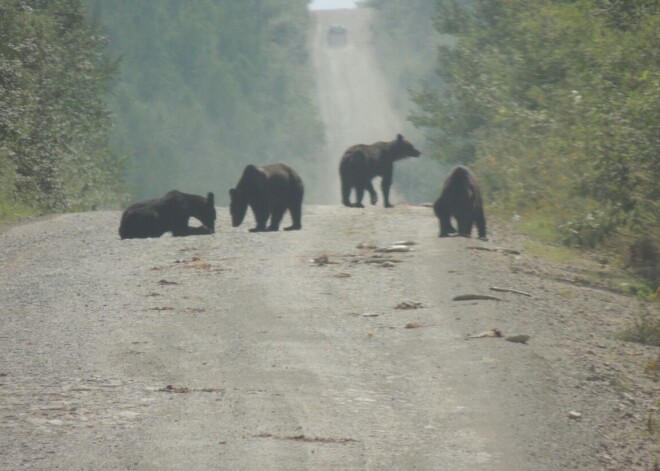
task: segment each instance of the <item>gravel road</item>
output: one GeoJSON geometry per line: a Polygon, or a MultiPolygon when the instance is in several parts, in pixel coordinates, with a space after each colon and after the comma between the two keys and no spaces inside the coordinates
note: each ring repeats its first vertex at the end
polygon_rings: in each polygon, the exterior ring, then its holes
{"type": "Polygon", "coordinates": [[[566,285],[525,272],[534,259],[499,251],[475,250],[471,247],[496,248],[498,243],[514,243],[495,234],[492,242],[436,238],[437,222],[429,208],[410,206],[358,210],[336,206],[306,206],[303,231],[253,234],[246,227],[230,228],[228,210],[219,207],[219,232],[211,236],[120,241],[116,235],[119,211],[61,215],[6,228],[0,235],[0,426],[0,469],[46,469],[411,470],[549,470],[650,469],[650,448],[640,433],[656,387],[640,373],[653,349],[606,338],[615,324],[590,318],[612,306],[634,313],[631,301],[586,287],[570,287],[575,296],[562,296],[566,285]],[[466,340],[466,336],[498,327],[505,335],[530,334],[529,346],[494,338],[466,340]],[[638,385],[627,397],[611,381],[623,376],[638,385]],[[503,300],[451,301],[461,294],[493,294],[503,300]],[[535,293],[533,298],[488,290],[493,284],[535,293]],[[409,252],[377,252],[399,241],[415,242],[409,252]],[[584,416],[581,421],[567,417],[573,408],[584,416]],[[581,321],[564,317],[582,308],[581,321]],[[591,369],[603,378],[587,381],[591,369]]]}

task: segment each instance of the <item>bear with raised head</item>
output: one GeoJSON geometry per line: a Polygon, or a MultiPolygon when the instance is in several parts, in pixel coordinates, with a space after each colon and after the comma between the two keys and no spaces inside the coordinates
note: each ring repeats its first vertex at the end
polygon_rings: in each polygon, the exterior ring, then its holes
{"type": "Polygon", "coordinates": [[[278,231],[279,226],[286,211],[290,212],[292,225],[283,230],[298,230],[302,228],[301,222],[304,187],[302,179],[291,167],[281,163],[257,167],[251,164],[246,166],[236,186],[229,191],[230,199],[230,210],[233,226],[237,227],[242,224],[247,211],[248,206],[252,209],[256,222],[256,227],[250,229],[251,232],[278,231]],[[271,223],[267,226],[269,218],[271,223]]]}
{"type": "Polygon", "coordinates": [[[476,225],[480,239],[486,239],[486,223],[484,215],[483,206],[479,185],[473,173],[466,166],[455,166],[445,181],[440,195],[434,204],[434,211],[440,223],[440,237],[447,237],[452,233],[457,232],[450,222],[452,217],[456,220],[458,227],[458,235],[465,237],[470,237],[474,223],[476,225]]]}
{"type": "Polygon", "coordinates": [[[394,162],[409,157],[418,157],[421,153],[399,133],[395,140],[387,142],[378,142],[369,145],[359,144],[349,147],[342,156],[339,169],[341,181],[342,202],[345,206],[363,208],[362,200],[365,190],[369,192],[372,205],[377,203],[377,194],[372,184],[372,179],[381,176],[381,187],[385,208],[391,208],[389,197],[390,188],[392,183],[394,162]],[[356,203],[350,203],[350,195],[354,188],[356,193],[356,203]]]}
{"type": "Polygon", "coordinates": [[[170,231],[174,237],[184,236],[211,234],[215,232],[216,211],[214,204],[214,194],[209,192],[207,197],[183,193],[176,190],[171,190],[163,197],[133,204],[123,212],[119,229],[120,239],[141,238],[157,238],[170,231]],[[196,227],[192,227],[188,225],[191,216],[197,219],[204,225],[196,227]]]}

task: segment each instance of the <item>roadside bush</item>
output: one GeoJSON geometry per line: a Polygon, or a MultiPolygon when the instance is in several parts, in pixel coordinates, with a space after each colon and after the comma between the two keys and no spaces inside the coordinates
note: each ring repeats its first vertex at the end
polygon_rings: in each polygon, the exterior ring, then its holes
{"type": "Polygon", "coordinates": [[[637,320],[633,326],[622,334],[621,338],[626,341],[634,342],[646,345],[656,346],[660,346],[660,316],[657,311],[654,313],[645,313],[637,320]]]}
{"type": "Polygon", "coordinates": [[[117,202],[123,195],[123,160],[109,150],[108,135],[112,122],[104,101],[111,81],[115,76],[116,62],[105,53],[105,40],[91,25],[79,0],[0,0],[0,218],[12,218],[31,211],[39,213],[88,209],[117,202]]]}
{"type": "Polygon", "coordinates": [[[435,81],[430,80],[411,96],[416,106],[410,121],[429,132],[429,153],[445,164],[461,163],[473,165],[482,176],[488,199],[497,200],[500,207],[519,214],[548,212],[548,219],[559,220],[558,235],[565,243],[590,249],[624,233],[639,238],[660,231],[660,138],[660,67],[659,52],[660,2],[606,2],[587,0],[578,2],[477,0],[473,1],[439,0],[436,4],[435,26],[439,34],[456,38],[438,46],[435,81]]]}
{"type": "Polygon", "coordinates": [[[648,281],[654,286],[660,286],[660,248],[657,241],[646,238],[635,241],[630,247],[627,263],[628,267],[643,278],[648,281]]]}

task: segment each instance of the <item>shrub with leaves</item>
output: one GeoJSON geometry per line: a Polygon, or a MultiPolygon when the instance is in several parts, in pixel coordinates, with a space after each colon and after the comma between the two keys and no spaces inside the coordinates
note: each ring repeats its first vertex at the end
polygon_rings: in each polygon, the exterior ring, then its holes
{"type": "Polygon", "coordinates": [[[104,39],[91,27],[79,0],[0,0],[0,166],[0,198],[3,209],[16,204],[31,207],[38,212],[87,209],[116,202],[122,195],[123,160],[112,153],[107,142],[111,121],[104,101],[117,64],[104,53],[104,39]]]}
{"type": "Polygon", "coordinates": [[[440,0],[436,26],[440,33],[453,35],[457,41],[440,45],[436,70],[442,86],[428,84],[413,95],[418,108],[411,118],[416,125],[429,129],[434,154],[443,162],[476,165],[491,196],[499,205],[520,212],[543,211],[561,224],[564,240],[591,247],[621,232],[660,240],[660,49],[660,4],[654,1],[620,2],[597,0],[562,2],[547,0],[440,0]]]}

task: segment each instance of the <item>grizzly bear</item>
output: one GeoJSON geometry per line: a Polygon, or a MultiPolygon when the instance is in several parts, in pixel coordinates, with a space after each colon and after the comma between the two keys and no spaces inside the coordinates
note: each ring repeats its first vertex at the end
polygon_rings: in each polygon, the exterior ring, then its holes
{"type": "Polygon", "coordinates": [[[342,202],[344,206],[363,208],[362,201],[365,189],[369,192],[372,205],[377,203],[377,194],[371,182],[374,177],[378,176],[382,177],[381,188],[383,195],[384,207],[388,208],[392,207],[389,200],[389,194],[393,176],[393,163],[407,157],[418,157],[421,153],[399,133],[395,140],[387,142],[377,142],[371,145],[359,144],[349,147],[342,156],[339,169],[341,181],[342,202]],[[356,192],[356,203],[350,203],[350,195],[353,188],[356,192]]]}
{"type": "Polygon", "coordinates": [[[170,231],[174,237],[183,236],[209,234],[214,233],[215,229],[216,212],[214,204],[214,194],[209,192],[206,198],[196,195],[183,193],[176,190],[171,190],[163,197],[133,204],[126,209],[122,215],[119,230],[120,239],[139,238],[157,238],[170,231]],[[190,227],[188,223],[191,216],[197,219],[204,225],[197,227],[190,227]]]}
{"type": "Polygon", "coordinates": [[[302,228],[301,221],[304,188],[302,179],[293,169],[282,163],[262,166],[247,165],[235,188],[230,189],[230,210],[233,228],[242,225],[249,204],[256,220],[256,227],[252,228],[249,232],[278,231],[280,223],[287,209],[291,213],[292,225],[283,230],[298,230],[302,228]],[[266,225],[270,217],[270,225],[266,225]]]}
{"type": "Polygon", "coordinates": [[[448,237],[450,233],[457,233],[451,223],[452,216],[456,219],[458,226],[458,235],[466,237],[471,237],[473,223],[477,226],[479,238],[486,240],[486,223],[483,210],[483,204],[478,183],[473,173],[466,166],[455,166],[445,181],[440,195],[434,204],[434,211],[439,220],[440,226],[440,232],[439,237],[448,237]]]}

